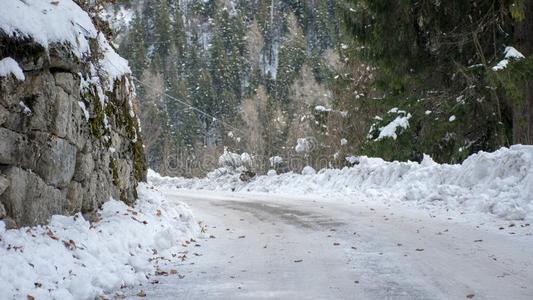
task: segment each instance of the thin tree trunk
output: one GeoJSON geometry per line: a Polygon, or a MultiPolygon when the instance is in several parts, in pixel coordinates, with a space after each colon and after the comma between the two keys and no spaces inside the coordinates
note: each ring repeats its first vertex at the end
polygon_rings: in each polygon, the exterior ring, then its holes
{"type": "MultiPolygon", "coordinates": [[[[523,96],[522,101],[513,104],[513,143],[518,144],[533,144],[533,78],[524,81],[524,85],[522,89],[523,96]]],[[[514,35],[517,49],[527,57],[530,57],[533,53],[533,1],[526,1],[525,13],[525,17],[523,21],[516,24],[514,35]]]]}

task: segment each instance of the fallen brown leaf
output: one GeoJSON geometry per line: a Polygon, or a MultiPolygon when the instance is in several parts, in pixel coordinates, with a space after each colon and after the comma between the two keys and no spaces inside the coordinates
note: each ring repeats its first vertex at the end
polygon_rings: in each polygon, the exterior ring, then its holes
{"type": "Polygon", "coordinates": [[[142,290],[140,292],[136,294],[138,297],[146,297],[146,293],[142,290]]]}
{"type": "Polygon", "coordinates": [[[49,228],[46,234],[51,238],[54,240],[59,240],[59,239],[49,228]]]}
{"type": "Polygon", "coordinates": [[[70,250],[75,250],[77,248],[75,242],[72,240],[67,240],[69,241],[63,240],[63,243],[66,248],[70,250]]]}

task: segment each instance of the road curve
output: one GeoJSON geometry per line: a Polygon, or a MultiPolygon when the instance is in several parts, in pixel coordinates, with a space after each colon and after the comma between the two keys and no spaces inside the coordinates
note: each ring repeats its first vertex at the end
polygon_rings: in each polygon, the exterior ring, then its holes
{"type": "Polygon", "coordinates": [[[422,211],[404,214],[393,209],[339,201],[313,200],[309,197],[291,198],[258,194],[197,192],[170,190],[165,192],[169,198],[185,202],[190,205],[198,219],[206,224],[208,238],[199,241],[199,247],[188,247],[190,259],[176,266],[181,278],[175,276],[161,277],[158,284],[135,287],[130,290],[130,299],[136,299],[135,293],[141,289],[147,293],[143,299],[470,299],[533,299],[533,239],[530,232],[523,231],[518,235],[481,229],[474,226],[431,217],[422,211]]]}

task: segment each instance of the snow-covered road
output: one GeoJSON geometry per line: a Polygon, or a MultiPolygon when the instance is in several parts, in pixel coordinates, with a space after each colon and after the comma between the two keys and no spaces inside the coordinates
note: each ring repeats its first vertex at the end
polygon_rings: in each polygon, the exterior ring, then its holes
{"type": "Polygon", "coordinates": [[[524,224],[511,224],[503,229],[473,226],[444,216],[434,217],[423,211],[406,210],[355,202],[313,199],[311,195],[306,197],[291,198],[262,194],[167,190],[166,194],[169,198],[185,202],[191,206],[197,218],[207,224],[207,238],[185,248],[188,259],[176,267],[178,273],[185,276],[162,276],[157,284],[131,288],[130,299],[142,289],[148,299],[469,299],[533,299],[533,239],[531,227],[524,224]]]}

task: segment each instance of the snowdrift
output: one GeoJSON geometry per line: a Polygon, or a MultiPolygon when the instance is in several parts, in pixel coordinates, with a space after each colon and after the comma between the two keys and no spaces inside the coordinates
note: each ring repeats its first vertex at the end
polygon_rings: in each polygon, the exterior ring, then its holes
{"type": "Polygon", "coordinates": [[[125,285],[131,285],[145,281],[160,268],[164,271],[166,266],[181,249],[181,242],[199,235],[199,228],[190,210],[185,204],[177,202],[169,202],[153,188],[143,183],[139,188],[139,199],[135,208],[128,207],[122,202],[112,200],[104,204],[103,208],[99,213],[101,220],[91,224],[79,214],[72,217],[54,216],[48,226],[30,227],[17,230],[5,230],[4,223],[0,221],[0,299],[24,299],[32,297],[36,299],[95,299],[99,296],[116,290],[125,285]]]}
{"type": "Polygon", "coordinates": [[[163,178],[153,172],[149,172],[149,180],[155,184],[186,189],[257,192],[283,194],[292,194],[321,196],[329,199],[338,198],[361,199],[386,202],[392,201],[413,203],[424,208],[438,208],[463,212],[480,212],[492,215],[502,219],[511,220],[533,219],[533,146],[525,146],[517,145],[491,153],[481,152],[470,157],[460,165],[437,164],[427,155],[421,163],[409,162],[387,162],[378,158],[358,157],[354,167],[340,169],[324,169],[315,174],[308,172],[304,175],[292,173],[275,176],[259,176],[250,183],[239,182],[238,175],[219,169],[203,179],[163,178]]]}

